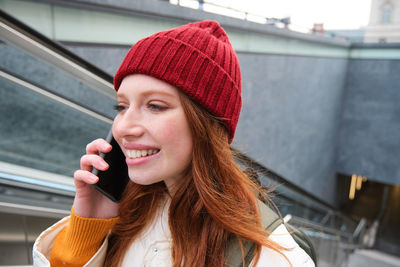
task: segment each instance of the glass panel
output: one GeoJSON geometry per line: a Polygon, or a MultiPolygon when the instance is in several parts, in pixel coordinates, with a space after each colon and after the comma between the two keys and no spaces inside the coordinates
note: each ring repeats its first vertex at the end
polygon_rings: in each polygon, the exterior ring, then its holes
{"type": "MultiPolygon", "coordinates": [[[[74,171],[79,168],[79,159],[85,152],[85,145],[98,137],[105,137],[110,127],[110,124],[88,115],[71,107],[48,98],[20,85],[3,78],[0,83],[0,161],[3,161],[65,175],[72,176],[74,171]]],[[[25,53],[21,50],[11,45],[4,43],[0,43],[1,69],[60,96],[70,100],[95,112],[104,114],[109,118],[113,118],[116,113],[112,108],[115,101],[88,87],[69,75],[25,53]]]]}
{"type": "Polygon", "coordinates": [[[385,7],[382,11],[382,20],[381,18],[382,23],[390,23],[391,21],[391,9],[389,7],[385,7]]]}
{"type": "Polygon", "coordinates": [[[283,183],[279,184],[274,174],[266,171],[262,169],[258,169],[257,165],[254,166],[252,162],[243,158],[241,161],[239,158],[238,162],[242,168],[248,172],[252,172],[252,175],[258,179],[263,187],[272,190],[269,194],[269,196],[279,209],[279,211],[283,217],[289,215],[307,220],[310,222],[333,229],[340,229],[345,234],[353,233],[357,226],[356,222],[342,215],[330,207],[313,199],[302,192],[283,183]]]}
{"type": "Polygon", "coordinates": [[[0,130],[1,134],[0,145],[0,161],[3,161],[34,168],[56,173],[72,176],[74,171],[79,167],[79,161],[80,157],[85,151],[85,147],[88,142],[97,138],[106,136],[110,125],[37,94],[33,92],[4,80],[0,80],[0,103],[1,107],[0,116],[0,130]]]}
{"type": "Polygon", "coordinates": [[[98,113],[103,114],[112,119],[117,113],[111,108],[115,103],[115,99],[112,99],[102,94],[78,80],[74,77],[67,73],[42,60],[36,58],[30,54],[9,43],[2,42],[0,38],[0,69],[11,74],[36,85],[62,97],[70,100],[83,106],[91,109],[98,113]]]}

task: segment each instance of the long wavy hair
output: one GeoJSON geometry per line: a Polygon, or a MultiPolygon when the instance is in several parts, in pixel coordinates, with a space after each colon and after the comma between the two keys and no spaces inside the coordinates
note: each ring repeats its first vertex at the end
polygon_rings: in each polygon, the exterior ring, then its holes
{"type": "MultiPolygon", "coordinates": [[[[172,259],[173,267],[185,267],[224,266],[226,259],[225,250],[228,244],[228,240],[237,240],[242,248],[242,260],[245,256],[243,252],[243,243],[246,239],[255,243],[254,262],[258,262],[263,245],[280,253],[283,248],[276,243],[267,238],[266,231],[262,228],[260,214],[257,207],[257,196],[264,193],[261,187],[246,175],[237,164],[230,146],[228,133],[222,122],[181,92],[180,94],[181,102],[190,127],[193,138],[193,148],[192,161],[187,169],[185,177],[176,187],[171,199],[169,211],[169,223],[172,239],[172,259]]],[[[145,186],[129,182],[124,197],[120,205],[120,219],[112,230],[110,237],[105,266],[117,266],[121,264],[125,253],[130,245],[154,218],[158,208],[168,192],[163,182],[145,186]]]]}

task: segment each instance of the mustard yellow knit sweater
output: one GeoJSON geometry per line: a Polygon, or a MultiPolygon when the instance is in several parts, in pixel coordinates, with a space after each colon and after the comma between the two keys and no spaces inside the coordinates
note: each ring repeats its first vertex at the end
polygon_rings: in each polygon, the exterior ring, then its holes
{"type": "Polygon", "coordinates": [[[115,224],[118,221],[119,217],[109,219],[87,218],[81,217],[75,214],[75,213],[72,207],[69,224],[59,233],[54,242],[51,250],[50,261],[52,267],[77,266],[83,266],[97,251],[100,247],[109,231],[115,224]]]}

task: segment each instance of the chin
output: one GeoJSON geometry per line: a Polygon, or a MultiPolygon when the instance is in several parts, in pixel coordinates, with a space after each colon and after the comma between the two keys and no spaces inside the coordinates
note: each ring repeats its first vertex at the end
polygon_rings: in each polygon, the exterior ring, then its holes
{"type": "Polygon", "coordinates": [[[157,183],[163,180],[160,179],[156,179],[147,177],[140,177],[128,174],[131,181],[137,184],[142,185],[149,185],[157,183]]]}

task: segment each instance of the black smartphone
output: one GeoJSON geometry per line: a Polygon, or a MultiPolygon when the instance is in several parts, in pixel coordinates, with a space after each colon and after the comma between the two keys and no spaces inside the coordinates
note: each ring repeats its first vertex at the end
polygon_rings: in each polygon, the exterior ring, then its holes
{"type": "Polygon", "coordinates": [[[120,202],[122,195],[127,184],[129,180],[127,164],[126,165],[125,157],[119,145],[115,140],[112,135],[112,128],[106,137],[106,141],[112,146],[112,150],[107,153],[100,153],[100,156],[109,164],[109,168],[105,171],[98,170],[94,167],[92,173],[99,177],[99,181],[95,184],[92,185],[99,191],[110,199],[115,202],[120,202]]]}

